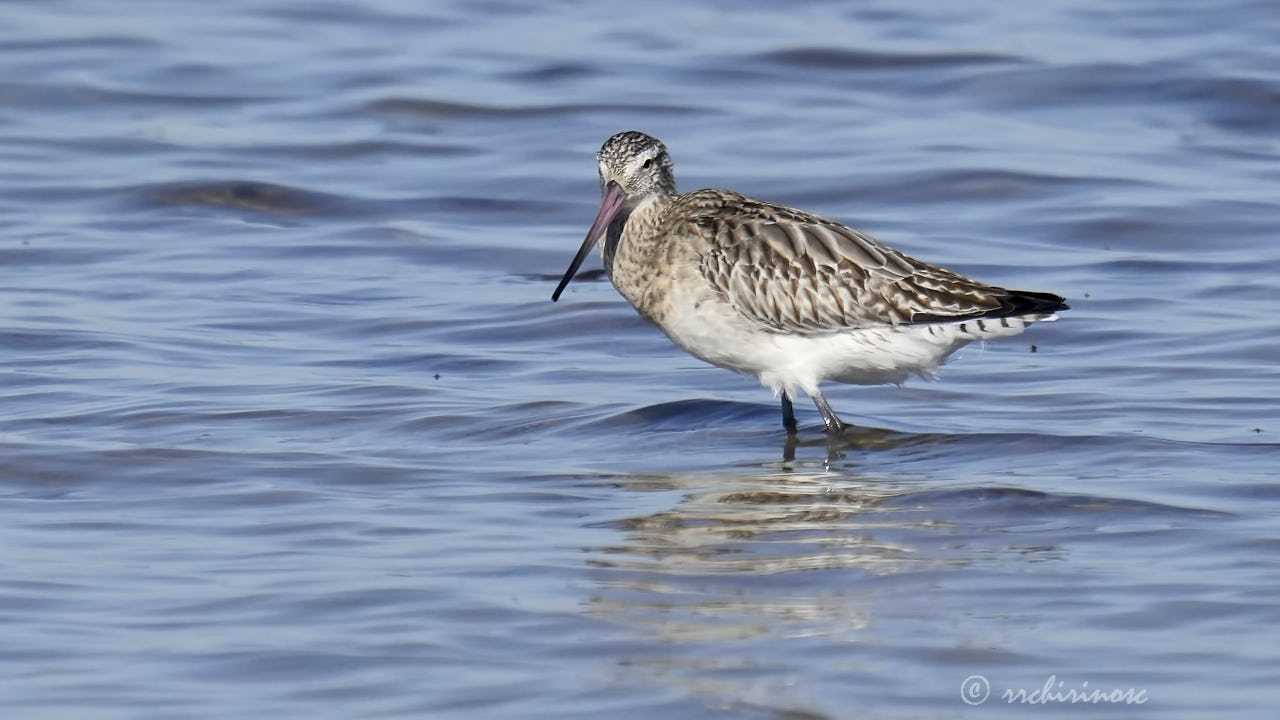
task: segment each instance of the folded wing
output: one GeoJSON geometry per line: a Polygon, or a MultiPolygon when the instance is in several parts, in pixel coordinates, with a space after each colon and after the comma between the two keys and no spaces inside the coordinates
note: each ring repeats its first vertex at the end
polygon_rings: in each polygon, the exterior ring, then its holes
{"type": "Polygon", "coordinates": [[[695,234],[702,242],[701,272],[735,309],[766,327],[790,333],[819,334],[862,328],[1047,314],[1067,307],[1062,298],[1051,294],[1009,290],[980,283],[944,269],[922,263],[855,230],[820,217],[724,191],[704,190],[682,197],[685,212],[673,213],[686,226],[675,231],[695,234]]]}

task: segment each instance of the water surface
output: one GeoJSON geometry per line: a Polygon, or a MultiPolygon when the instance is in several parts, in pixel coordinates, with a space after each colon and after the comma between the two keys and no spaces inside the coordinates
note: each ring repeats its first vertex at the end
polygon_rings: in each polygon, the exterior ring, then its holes
{"type": "Polygon", "coordinates": [[[0,705],[21,718],[365,717],[1027,717],[1050,708],[1007,705],[1001,692],[1044,686],[1144,689],[1146,704],[1060,709],[1082,717],[1266,718],[1280,680],[1280,444],[1279,244],[1280,16],[1271,3],[1239,1],[1194,8],[1157,3],[933,3],[652,5],[643,12],[590,3],[251,2],[111,5],[69,0],[4,5],[0,37],[0,651],[0,705]],[[591,262],[557,305],[548,300],[598,201],[593,153],[609,134],[635,127],[665,140],[684,190],[719,185],[837,217],[925,259],[997,284],[1065,294],[1073,310],[1015,339],[964,350],[935,384],[829,390],[833,405],[859,428],[830,440],[806,403],[799,442],[787,442],[774,399],[754,382],[692,360],[634,314],[591,262]],[[977,708],[964,702],[961,684],[982,675],[992,694],[977,708]]]}

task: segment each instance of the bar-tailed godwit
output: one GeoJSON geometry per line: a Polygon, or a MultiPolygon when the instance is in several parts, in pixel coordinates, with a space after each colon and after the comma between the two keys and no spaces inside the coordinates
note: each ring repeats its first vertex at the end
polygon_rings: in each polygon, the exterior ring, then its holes
{"type": "Polygon", "coordinates": [[[670,156],[662,142],[641,132],[626,131],[607,139],[597,156],[604,200],[581,246],[553,294],[556,301],[601,236],[603,265],[616,288],[633,306],[687,352],[714,365],[754,376],[781,397],[783,424],[790,433],[797,429],[792,402],[801,390],[812,398],[831,433],[845,427],[818,389],[823,380],[860,384],[901,383],[912,374],[928,378],[957,349],[975,340],[1017,335],[1033,322],[1055,320],[1055,312],[1069,308],[1060,295],[996,288],[914,259],[865,234],[819,216],[717,188],[677,194],[670,156]]]}

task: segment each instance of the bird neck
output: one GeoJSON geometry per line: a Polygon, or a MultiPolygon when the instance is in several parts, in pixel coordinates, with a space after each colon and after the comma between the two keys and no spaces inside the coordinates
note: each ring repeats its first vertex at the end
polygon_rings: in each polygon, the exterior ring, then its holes
{"type": "Polygon", "coordinates": [[[661,324],[662,312],[661,303],[671,279],[671,273],[664,273],[667,264],[662,257],[672,251],[670,238],[666,236],[668,211],[673,207],[675,197],[654,193],[626,210],[628,215],[611,224],[604,248],[605,266],[611,281],[618,290],[643,316],[661,324]]]}
{"type": "Polygon", "coordinates": [[[654,235],[665,213],[676,197],[673,193],[653,193],[633,202],[626,203],[609,225],[602,248],[602,258],[607,271],[611,274],[618,247],[624,236],[629,244],[643,244],[645,240],[654,235]]]}

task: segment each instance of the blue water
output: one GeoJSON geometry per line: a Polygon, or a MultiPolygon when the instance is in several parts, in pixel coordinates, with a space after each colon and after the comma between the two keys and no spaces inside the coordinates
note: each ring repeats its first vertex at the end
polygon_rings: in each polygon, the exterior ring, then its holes
{"type": "Polygon", "coordinates": [[[331,2],[113,3],[53,0],[0,4],[0,676],[0,707],[13,718],[832,718],[1073,717],[1266,718],[1280,697],[1280,242],[1280,13],[1274,3],[1053,2],[704,4],[331,2]],[[964,350],[934,383],[829,389],[832,405],[859,428],[832,440],[806,403],[798,443],[785,438],[774,399],[754,381],[694,361],[637,316],[605,280],[594,257],[558,304],[548,301],[599,201],[594,152],[609,134],[634,127],[666,141],[683,190],[719,185],[838,218],[924,259],[996,284],[1063,294],[1073,309],[1017,338],[964,350]],[[1010,704],[1000,696],[1049,684],[1066,689],[1134,689],[1145,704],[1010,704]],[[960,687],[981,675],[990,695],[976,708],[960,687]]]}

